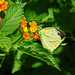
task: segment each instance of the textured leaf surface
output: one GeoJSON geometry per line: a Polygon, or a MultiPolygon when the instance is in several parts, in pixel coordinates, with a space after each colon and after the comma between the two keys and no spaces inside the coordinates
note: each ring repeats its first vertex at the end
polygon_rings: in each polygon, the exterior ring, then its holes
{"type": "Polygon", "coordinates": [[[20,29],[21,28],[17,29],[14,33],[9,35],[10,38],[12,43],[14,43],[21,37],[21,33],[20,29]]]}
{"type": "Polygon", "coordinates": [[[31,39],[27,39],[30,41],[24,40],[22,42],[22,40],[17,43],[16,45],[19,45],[19,48],[16,49],[31,56],[37,58],[46,62],[60,70],[60,68],[59,68],[57,63],[56,62],[54,58],[51,54],[50,51],[49,51],[45,49],[38,43],[33,43],[31,39]]]}
{"type": "Polygon", "coordinates": [[[14,57],[15,57],[13,66],[12,71],[12,73],[14,73],[19,70],[20,70],[21,67],[24,61],[27,56],[24,56],[22,59],[23,53],[24,52],[18,51],[14,57]]]}
{"type": "Polygon", "coordinates": [[[8,53],[11,47],[11,43],[12,45],[10,38],[6,37],[0,37],[0,46],[1,48],[5,48],[7,51],[8,53]]]}
{"type": "Polygon", "coordinates": [[[18,27],[19,25],[20,27],[20,20],[22,19],[23,15],[22,16],[23,12],[23,9],[22,8],[24,7],[25,3],[24,4],[20,4],[18,5],[14,4],[9,6],[7,10],[5,12],[5,17],[0,26],[0,33],[3,37],[4,36],[8,35],[14,32],[18,27]]]}

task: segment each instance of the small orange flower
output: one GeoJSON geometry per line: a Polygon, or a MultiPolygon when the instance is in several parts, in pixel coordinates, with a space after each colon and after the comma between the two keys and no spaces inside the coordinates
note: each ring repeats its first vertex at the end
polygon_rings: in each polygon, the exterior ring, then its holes
{"type": "Polygon", "coordinates": [[[33,34],[34,39],[35,38],[39,38],[38,34],[35,32],[33,34]]]}
{"type": "Polygon", "coordinates": [[[22,20],[21,23],[21,25],[23,25],[27,26],[27,23],[29,22],[22,20]]]}
{"type": "Polygon", "coordinates": [[[7,10],[7,5],[10,3],[6,2],[8,1],[2,0],[0,2],[0,12],[5,10],[6,8],[7,10]]]}
{"type": "Polygon", "coordinates": [[[29,21],[29,25],[32,26],[30,27],[37,26],[37,23],[34,21],[30,22],[29,21]]]}
{"type": "Polygon", "coordinates": [[[26,18],[24,16],[23,19],[20,21],[24,20],[25,22],[26,18]]]}
{"type": "Polygon", "coordinates": [[[26,25],[23,29],[24,32],[28,32],[28,29],[26,25]]]}
{"type": "Polygon", "coordinates": [[[4,0],[0,0],[0,4],[4,4],[2,3],[6,1],[4,0]]]}
{"type": "Polygon", "coordinates": [[[23,35],[24,40],[25,39],[29,39],[33,37],[35,38],[39,38],[38,34],[35,32],[37,29],[37,23],[35,21],[29,22],[30,28],[28,30],[27,25],[28,22],[27,22],[25,17],[23,17],[23,19],[21,21],[21,25],[20,29],[23,35]],[[33,34],[33,36],[30,36],[30,34],[33,34]]]}
{"type": "Polygon", "coordinates": [[[23,19],[21,21],[21,25],[23,25],[27,26],[27,23],[29,22],[27,22],[25,17],[23,17],[23,19]]]}
{"type": "Polygon", "coordinates": [[[37,30],[37,23],[34,21],[30,22],[29,23],[30,26],[29,31],[34,32],[37,30]]]}
{"type": "Polygon", "coordinates": [[[27,26],[21,25],[20,29],[22,33],[28,32],[28,30],[27,26]]]}
{"type": "Polygon", "coordinates": [[[29,33],[25,33],[24,32],[23,37],[25,39],[27,39],[25,38],[30,39],[29,33]]]}

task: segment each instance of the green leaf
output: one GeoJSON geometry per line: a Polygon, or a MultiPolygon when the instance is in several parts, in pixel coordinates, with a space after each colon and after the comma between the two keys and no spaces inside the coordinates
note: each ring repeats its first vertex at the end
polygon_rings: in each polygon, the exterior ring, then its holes
{"type": "Polygon", "coordinates": [[[5,56],[5,54],[0,53],[0,56],[5,56]]]}
{"type": "MultiPolygon", "coordinates": [[[[38,43],[33,43],[33,39],[32,41],[21,40],[16,44],[19,45],[20,45],[18,49],[17,47],[17,50],[27,54],[28,55],[32,56],[33,57],[37,58],[45,62],[46,62],[51,65],[60,70],[60,68],[59,68],[57,63],[56,62],[54,58],[50,52],[50,51],[45,49],[38,43]]],[[[31,39],[26,39],[29,40],[31,39]]]]}
{"type": "Polygon", "coordinates": [[[32,10],[28,9],[25,11],[25,16],[27,19],[27,21],[33,21],[34,20],[39,22],[48,14],[44,13],[43,13],[39,15],[37,15],[35,11],[30,11],[32,10]]]}
{"type": "Polygon", "coordinates": [[[21,28],[17,29],[14,33],[9,35],[10,39],[11,39],[12,43],[14,43],[21,37],[21,33],[20,29],[21,28]]]}
{"type": "Polygon", "coordinates": [[[73,6],[75,6],[75,0],[71,0],[73,6]]]}
{"type": "Polygon", "coordinates": [[[23,9],[22,9],[25,5],[26,3],[22,4],[18,4],[20,5],[16,4],[10,5],[6,11],[5,12],[5,17],[0,26],[0,35],[5,36],[6,36],[14,32],[20,25],[20,20],[22,19],[23,15],[23,9]]]}
{"type": "Polygon", "coordinates": [[[19,71],[22,65],[24,63],[24,61],[27,56],[26,55],[23,56],[23,52],[18,51],[17,54],[14,55],[14,57],[15,59],[14,59],[14,64],[13,63],[12,74],[15,73],[16,71],[19,71]],[[23,57],[22,57],[23,56],[23,57]]]}
{"type": "Polygon", "coordinates": [[[19,4],[23,3],[22,2],[22,0],[18,0],[14,3],[19,4]]]}
{"type": "Polygon", "coordinates": [[[37,68],[41,66],[42,66],[42,62],[34,62],[36,63],[32,64],[32,68],[37,68]]]}
{"type": "MultiPolygon", "coordinates": [[[[3,48],[5,48],[8,53],[10,49],[11,47],[11,43],[12,45],[10,38],[6,37],[0,37],[0,47],[3,48]]],[[[4,50],[5,49],[3,49],[3,50],[4,50]]]]}
{"type": "Polygon", "coordinates": [[[48,13],[49,13],[46,17],[42,19],[42,22],[53,22],[54,21],[54,17],[53,10],[51,7],[49,10],[48,8],[48,13]]]}
{"type": "Polygon", "coordinates": [[[5,58],[5,54],[1,54],[0,52],[0,69],[2,66],[3,62],[5,58]]]}

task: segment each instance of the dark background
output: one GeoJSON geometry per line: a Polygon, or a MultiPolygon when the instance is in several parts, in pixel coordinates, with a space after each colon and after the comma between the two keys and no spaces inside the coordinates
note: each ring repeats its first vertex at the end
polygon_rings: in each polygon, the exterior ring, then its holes
{"type": "MultiPolygon", "coordinates": [[[[55,21],[51,22],[45,22],[44,24],[48,26],[48,25],[51,26],[55,24],[56,22],[57,24],[60,28],[62,30],[66,33],[66,38],[64,42],[68,44],[64,46],[60,46],[59,49],[58,47],[56,52],[55,50],[54,56],[58,63],[59,63],[61,70],[62,71],[60,71],[53,67],[42,61],[37,59],[30,56],[27,56],[27,57],[24,62],[21,68],[21,70],[13,74],[14,75],[75,75],[75,2],[74,0],[20,0],[18,1],[24,2],[26,1],[27,3],[27,4],[25,8],[25,12],[27,8],[28,9],[33,10],[35,11],[37,15],[39,15],[43,13],[48,13],[48,8],[53,8],[58,9],[61,11],[58,13],[54,12],[54,17],[55,21]],[[37,67],[32,67],[33,64],[37,62],[40,62],[41,64],[42,65],[38,65],[37,67]]],[[[13,61],[13,54],[11,51],[6,57],[6,59],[4,60],[2,68],[0,70],[0,75],[12,75],[11,72],[13,61]]],[[[14,2],[15,2],[15,0],[11,0],[14,2]]]]}

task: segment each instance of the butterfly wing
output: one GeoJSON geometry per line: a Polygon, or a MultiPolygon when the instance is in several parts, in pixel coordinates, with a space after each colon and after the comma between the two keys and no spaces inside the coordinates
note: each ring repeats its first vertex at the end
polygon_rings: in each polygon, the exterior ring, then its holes
{"type": "Polygon", "coordinates": [[[39,32],[41,42],[43,47],[50,50],[50,51],[54,51],[60,44],[62,42],[61,38],[57,35],[56,36],[57,32],[56,34],[56,29],[52,27],[48,27],[43,29],[39,32]],[[54,32],[55,32],[55,33],[54,34],[54,32]]]}

